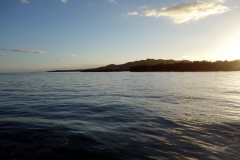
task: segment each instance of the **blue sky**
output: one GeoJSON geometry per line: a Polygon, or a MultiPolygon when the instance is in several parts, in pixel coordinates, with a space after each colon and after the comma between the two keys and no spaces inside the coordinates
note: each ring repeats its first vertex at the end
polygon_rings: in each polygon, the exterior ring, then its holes
{"type": "Polygon", "coordinates": [[[118,64],[150,58],[157,59],[171,59],[180,60],[184,59],[193,60],[225,60],[240,59],[240,0],[234,0],[137,0],[0,0],[0,72],[37,71],[42,71],[56,69],[72,69],[85,68],[111,64],[118,64]]]}

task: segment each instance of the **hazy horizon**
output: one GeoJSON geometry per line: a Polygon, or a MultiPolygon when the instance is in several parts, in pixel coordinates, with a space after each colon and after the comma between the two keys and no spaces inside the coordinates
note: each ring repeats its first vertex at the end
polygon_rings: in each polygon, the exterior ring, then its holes
{"type": "Polygon", "coordinates": [[[240,21],[238,16],[240,13],[239,3],[235,0],[173,0],[169,1],[145,0],[135,0],[131,1],[115,0],[103,0],[99,1],[93,0],[84,1],[70,0],[54,0],[50,1],[46,0],[37,1],[29,0],[2,0],[0,4],[1,23],[0,30],[0,72],[19,72],[44,71],[58,69],[81,69],[92,68],[112,64],[122,64],[133,61],[144,60],[148,58],[155,59],[192,60],[206,60],[210,61],[219,60],[231,60],[240,59],[240,21]]]}

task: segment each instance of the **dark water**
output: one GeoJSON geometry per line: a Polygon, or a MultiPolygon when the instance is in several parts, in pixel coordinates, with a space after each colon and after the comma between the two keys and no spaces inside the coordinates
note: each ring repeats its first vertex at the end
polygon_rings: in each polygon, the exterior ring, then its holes
{"type": "Polygon", "coordinates": [[[240,72],[175,73],[134,73],[124,72],[122,73],[32,73],[10,74],[0,74],[0,159],[121,159],[236,159],[240,160],[240,72]]]}

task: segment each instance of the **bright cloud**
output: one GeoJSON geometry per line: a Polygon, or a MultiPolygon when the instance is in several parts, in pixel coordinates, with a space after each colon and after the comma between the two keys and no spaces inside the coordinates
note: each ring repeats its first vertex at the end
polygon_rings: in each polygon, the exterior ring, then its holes
{"type": "Polygon", "coordinates": [[[62,3],[67,3],[69,1],[67,0],[61,0],[62,3]]]}
{"type": "Polygon", "coordinates": [[[75,54],[71,54],[71,57],[75,57],[77,55],[75,54]]]}
{"type": "Polygon", "coordinates": [[[224,6],[221,4],[225,2],[225,0],[211,0],[209,1],[199,1],[191,3],[183,3],[169,7],[163,8],[159,10],[156,9],[150,10],[145,11],[145,16],[150,17],[167,17],[173,20],[175,22],[174,23],[178,24],[191,21],[196,21],[202,18],[206,17],[210,15],[219,14],[226,12],[230,10],[231,9],[226,6],[224,6]]]}
{"type": "Polygon", "coordinates": [[[33,50],[21,49],[17,48],[13,49],[8,49],[2,48],[1,50],[7,51],[20,52],[28,53],[35,54],[46,54],[46,52],[44,51],[33,50]]]}
{"type": "Polygon", "coordinates": [[[29,3],[29,1],[27,0],[21,0],[21,3],[29,3]]]}
{"type": "Polygon", "coordinates": [[[126,15],[131,16],[138,15],[138,12],[130,12],[126,15]]]}

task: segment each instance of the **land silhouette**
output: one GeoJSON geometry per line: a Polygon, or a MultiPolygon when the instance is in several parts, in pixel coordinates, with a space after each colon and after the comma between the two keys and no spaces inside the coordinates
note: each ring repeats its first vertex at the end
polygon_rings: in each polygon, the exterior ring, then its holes
{"type": "Polygon", "coordinates": [[[182,60],[178,61],[174,60],[169,60],[157,59],[159,60],[151,59],[145,59],[147,60],[142,60],[138,61],[130,62],[123,64],[118,65],[112,64],[105,66],[96,68],[88,69],[65,70],[61,70],[49,71],[47,72],[120,72],[124,71],[139,72],[172,72],[170,71],[178,72],[182,72],[187,71],[191,72],[204,71],[240,71],[240,60],[228,61],[214,61],[216,62],[208,61],[196,61],[182,60]]]}
{"type": "Polygon", "coordinates": [[[173,60],[169,60],[157,59],[159,60],[151,59],[145,59],[147,60],[142,60],[138,61],[123,63],[125,64],[115,65],[117,64],[112,64],[105,66],[96,68],[86,69],[67,70],[62,70],[48,71],[51,72],[111,72],[126,71],[130,71],[130,68],[135,66],[146,65],[155,65],[163,63],[164,64],[170,64],[180,62],[188,62],[188,60],[179,61],[173,60]]]}
{"type": "Polygon", "coordinates": [[[177,72],[188,71],[193,71],[191,72],[198,71],[240,71],[240,60],[235,60],[233,61],[218,61],[214,62],[208,61],[203,61],[185,62],[180,62],[169,64],[170,63],[165,64],[161,63],[162,64],[150,65],[142,65],[131,67],[130,70],[132,72],[148,72],[146,71],[152,72],[156,72],[156,71],[160,72],[173,71],[177,72]]]}

